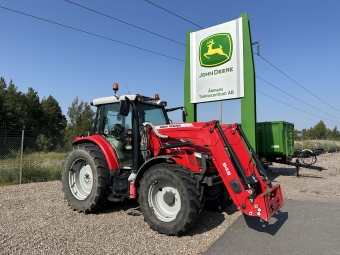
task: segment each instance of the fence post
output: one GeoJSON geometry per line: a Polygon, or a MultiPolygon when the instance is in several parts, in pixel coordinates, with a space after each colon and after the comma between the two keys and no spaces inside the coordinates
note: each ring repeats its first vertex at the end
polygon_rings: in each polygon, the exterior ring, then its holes
{"type": "Polygon", "coordinates": [[[24,137],[24,131],[25,125],[22,130],[22,136],[21,145],[21,149],[20,164],[20,177],[19,184],[23,183],[22,182],[22,163],[23,153],[24,137]]]}

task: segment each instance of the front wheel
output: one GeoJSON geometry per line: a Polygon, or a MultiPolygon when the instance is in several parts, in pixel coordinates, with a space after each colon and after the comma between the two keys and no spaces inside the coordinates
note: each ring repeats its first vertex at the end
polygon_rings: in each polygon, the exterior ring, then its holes
{"type": "Polygon", "coordinates": [[[182,166],[171,164],[159,164],[150,168],[143,176],[140,182],[138,201],[145,220],[149,224],[151,228],[162,234],[171,235],[180,235],[192,227],[198,218],[202,209],[202,197],[203,199],[202,189],[199,183],[190,171],[181,167],[182,166]]]}
{"type": "Polygon", "coordinates": [[[108,204],[107,198],[109,194],[110,178],[108,167],[104,156],[99,147],[93,144],[78,144],[80,145],[75,145],[67,155],[63,164],[62,179],[62,187],[65,197],[72,209],[82,212],[92,212],[100,210],[106,207],[108,204]]]}
{"type": "Polygon", "coordinates": [[[204,191],[205,205],[205,209],[214,211],[217,210],[222,211],[233,203],[230,196],[228,191],[223,183],[213,186],[204,186],[204,191]]]}

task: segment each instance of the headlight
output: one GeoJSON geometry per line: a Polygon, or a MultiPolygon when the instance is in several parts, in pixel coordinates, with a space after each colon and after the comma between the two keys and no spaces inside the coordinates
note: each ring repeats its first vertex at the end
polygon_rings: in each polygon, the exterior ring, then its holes
{"type": "Polygon", "coordinates": [[[204,154],[196,152],[194,152],[194,155],[199,158],[202,158],[202,154],[206,159],[210,159],[213,158],[209,155],[204,154]]]}
{"type": "Polygon", "coordinates": [[[209,155],[204,154],[196,152],[194,152],[195,158],[196,156],[197,163],[199,167],[202,167],[202,155],[205,159],[207,168],[208,167],[211,167],[213,164],[211,159],[213,158],[209,155]]]}

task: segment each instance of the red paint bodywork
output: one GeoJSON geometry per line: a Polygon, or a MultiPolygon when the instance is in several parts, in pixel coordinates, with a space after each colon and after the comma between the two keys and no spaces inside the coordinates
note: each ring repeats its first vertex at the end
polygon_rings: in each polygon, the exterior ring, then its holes
{"type": "Polygon", "coordinates": [[[71,143],[74,145],[79,143],[83,143],[90,142],[95,144],[99,146],[101,150],[102,150],[107,162],[108,166],[110,170],[118,170],[119,168],[119,163],[118,163],[116,154],[112,146],[100,135],[95,134],[95,135],[83,137],[78,137],[71,143]]]}
{"type": "MultiPolygon", "coordinates": [[[[263,179],[255,165],[240,135],[237,131],[238,127],[236,124],[226,125],[221,126],[224,134],[236,155],[247,177],[256,176],[258,182],[251,188],[247,187],[242,181],[226,149],[221,135],[217,128],[214,121],[205,122],[174,124],[156,126],[154,131],[150,126],[148,130],[148,137],[149,149],[154,156],[173,155],[172,159],[178,164],[184,166],[194,172],[198,173],[202,171],[202,167],[198,165],[198,162],[194,152],[197,152],[211,156],[214,165],[207,167],[206,172],[217,170],[219,173],[237,209],[250,216],[257,216],[266,221],[280,209],[284,203],[281,188],[279,184],[271,186],[270,181],[263,179]],[[194,142],[193,146],[180,146],[173,148],[164,148],[164,146],[174,144],[179,144],[183,142],[194,142]],[[242,189],[237,194],[229,182],[237,181],[242,189]],[[167,135],[169,138],[161,138],[154,133],[157,131],[163,135],[167,135]],[[255,193],[254,200],[251,202],[251,193],[255,193]]],[[[101,148],[108,163],[109,169],[114,170],[119,170],[119,163],[115,152],[111,145],[100,135],[94,135],[87,137],[78,137],[72,144],[87,142],[91,142],[96,144],[101,148]]],[[[130,198],[135,198],[136,191],[132,192],[130,198]]]]}
{"type": "Polygon", "coordinates": [[[156,129],[163,135],[168,135],[170,138],[160,138],[155,135],[153,131],[150,132],[149,143],[156,155],[163,155],[168,153],[181,156],[181,158],[173,158],[176,162],[195,172],[201,171],[197,164],[193,164],[191,156],[195,150],[202,153],[211,155],[213,162],[221,177],[233,200],[239,210],[248,215],[257,216],[266,221],[282,207],[284,202],[280,185],[270,186],[267,180],[263,179],[256,167],[239,133],[237,132],[238,126],[234,124],[230,125],[223,125],[222,130],[231,146],[238,158],[247,177],[255,175],[258,181],[252,189],[243,184],[227,152],[221,135],[215,126],[215,122],[203,122],[157,126],[156,129]],[[162,144],[178,143],[178,140],[195,142],[195,146],[169,149],[162,149],[162,144]],[[229,182],[236,179],[242,188],[241,192],[236,194],[229,182]],[[252,204],[250,198],[251,192],[256,193],[255,198],[252,204]]]}

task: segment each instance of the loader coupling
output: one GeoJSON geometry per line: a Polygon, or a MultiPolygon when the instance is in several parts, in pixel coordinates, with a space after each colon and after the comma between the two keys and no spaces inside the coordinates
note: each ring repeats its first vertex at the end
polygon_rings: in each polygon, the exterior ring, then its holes
{"type": "Polygon", "coordinates": [[[254,204],[255,210],[257,210],[257,215],[262,219],[266,221],[267,221],[282,207],[284,203],[284,199],[282,195],[282,192],[281,187],[278,183],[269,189],[262,193],[255,199],[254,204]]]}

